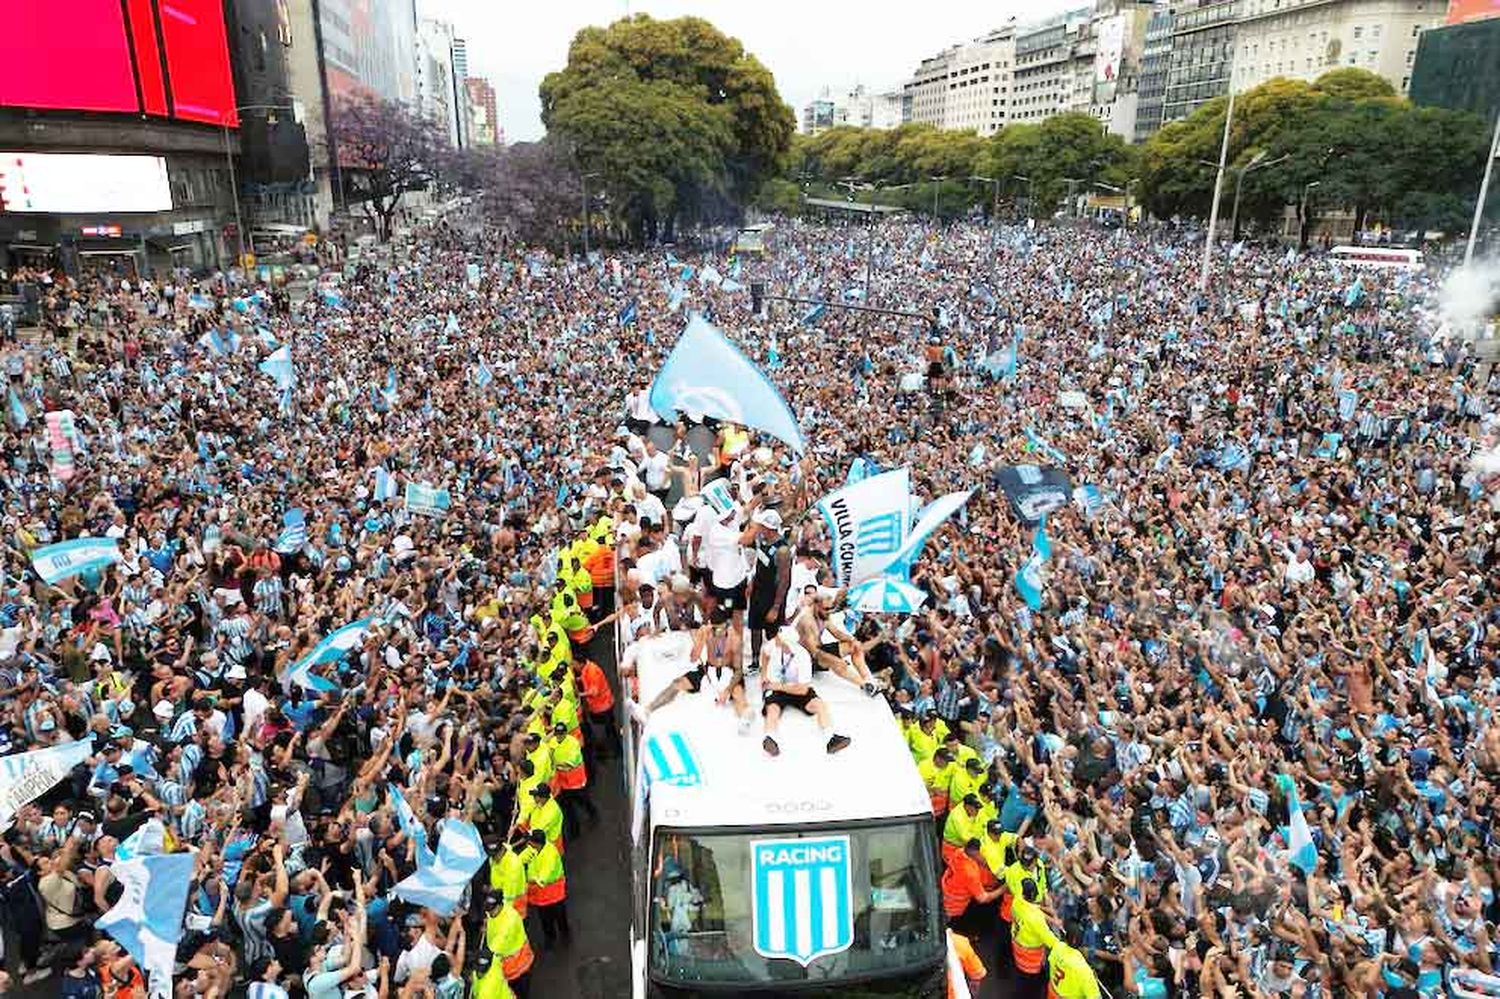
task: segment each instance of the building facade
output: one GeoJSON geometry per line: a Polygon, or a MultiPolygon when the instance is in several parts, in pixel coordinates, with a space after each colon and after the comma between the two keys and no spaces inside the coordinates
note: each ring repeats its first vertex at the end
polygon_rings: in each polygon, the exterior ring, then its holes
{"type": "Polygon", "coordinates": [[[1162,108],[1163,123],[1185,118],[1205,102],[1228,93],[1233,65],[1235,28],[1240,0],[1193,0],[1188,3],[1173,6],[1167,76],[1162,108]]]}
{"type": "Polygon", "coordinates": [[[903,123],[901,91],[871,92],[861,84],[846,93],[836,94],[826,87],[819,96],[803,105],[798,128],[803,134],[814,135],[834,127],[843,126],[882,129],[893,129],[903,123]]]}
{"type": "Polygon", "coordinates": [[[1421,33],[1409,91],[1411,98],[1415,104],[1473,111],[1492,124],[1500,113],[1500,50],[1500,16],[1433,28],[1421,33]]]}
{"type": "Polygon", "coordinates": [[[457,97],[457,80],[453,62],[454,36],[451,24],[431,19],[424,19],[419,23],[417,36],[416,107],[420,113],[430,117],[436,124],[451,146],[461,145],[461,132],[459,120],[462,109],[457,97]]]}
{"type": "Polygon", "coordinates": [[[1139,82],[1134,141],[1143,141],[1162,126],[1164,103],[1172,49],[1171,41],[1173,17],[1170,6],[1157,6],[1152,9],[1144,37],[1142,62],[1139,82]]]}
{"type": "Polygon", "coordinates": [[[457,136],[456,146],[467,147],[471,144],[468,128],[470,115],[468,105],[468,66],[467,45],[465,39],[456,37],[452,41],[451,58],[453,68],[454,112],[457,136]]]}
{"type": "Polygon", "coordinates": [[[1346,66],[1368,70],[1388,80],[1403,95],[1409,88],[1421,33],[1442,23],[1446,8],[1437,0],[1342,0],[1330,3],[1325,0],[1241,0],[1240,15],[1235,27],[1234,86],[1238,91],[1278,77],[1312,81],[1325,72],[1346,66]]]}
{"type": "Polygon", "coordinates": [[[1086,34],[1091,14],[1088,8],[1078,8],[1017,29],[1014,43],[1015,62],[1009,120],[1034,124],[1048,117],[1089,105],[1091,101],[1094,50],[1087,41],[1080,47],[1080,34],[1086,34]],[[1086,87],[1083,82],[1085,75],[1090,82],[1086,87]]]}
{"type": "Polygon", "coordinates": [[[498,122],[495,88],[484,78],[471,76],[466,79],[468,122],[468,135],[472,146],[494,146],[503,143],[503,134],[498,122]]]}
{"type": "Polygon", "coordinates": [[[923,60],[902,89],[902,120],[945,128],[972,130],[984,136],[1000,131],[1009,120],[1016,58],[1016,30],[1008,26],[967,43],[953,46],[923,60]]]}

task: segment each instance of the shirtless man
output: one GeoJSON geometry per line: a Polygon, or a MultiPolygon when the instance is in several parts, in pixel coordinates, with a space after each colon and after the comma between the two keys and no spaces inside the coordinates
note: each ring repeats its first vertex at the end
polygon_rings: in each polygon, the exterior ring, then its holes
{"type": "Polygon", "coordinates": [[[683,692],[698,693],[706,680],[715,691],[716,704],[732,703],[742,735],[748,731],[753,719],[744,691],[742,659],[742,636],[740,631],[732,626],[732,614],[726,607],[716,607],[711,613],[709,623],[698,628],[694,634],[690,657],[693,667],[661,692],[648,708],[648,712],[654,712],[669,703],[683,692]]]}
{"type": "Polygon", "coordinates": [[[881,687],[866,667],[862,645],[841,626],[831,620],[829,614],[833,601],[819,596],[815,590],[809,587],[803,596],[800,608],[793,623],[801,643],[812,659],[815,668],[829,670],[860,687],[867,695],[876,696],[881,687]],[[833,640],[828,642],[822,640],[825,633],[833,640]],[[851,659],[845,659],[846,652],[851,659]]]}

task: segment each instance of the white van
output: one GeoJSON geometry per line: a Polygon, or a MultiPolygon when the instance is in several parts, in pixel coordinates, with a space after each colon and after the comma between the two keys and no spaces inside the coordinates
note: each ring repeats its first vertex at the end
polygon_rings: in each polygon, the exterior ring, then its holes
{"type": "MultiPolygon", "coordinates": [[[[634,999],[693,999],[710,996],[893,996],[934,999],[944,996],[946,939],[940,892],[941,869],[928,797],[887,703],[830,674],[819,674],[814,686],[831,709],[835,729],[853,738],[850,747],[830,756],[813,719],[792,711],[784,715],[777,737],[783,752],[774,759],[763,753],[759,716],[749,733],[741,734],[730,706],[716,706],[712,693],[683,694],[651,715],[635,740],[632,954],[634,999]]],[[[690,636],[675,634],[644,640],[635,650],[640,703],[647,704],[689,668],[690,636]]],[[[751,676],[747,695],[752,706],[760,703],[758,680],[751,676]]]]}

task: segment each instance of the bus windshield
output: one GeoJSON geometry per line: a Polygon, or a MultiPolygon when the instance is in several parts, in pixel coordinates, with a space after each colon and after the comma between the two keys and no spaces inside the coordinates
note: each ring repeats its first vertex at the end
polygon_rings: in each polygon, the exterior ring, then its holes
{"type": "Polygon", "coordinates": [[[844,979],[865,979],[913,971],[941,960],[944,946],[938,888],[938,870],[930,820],[907,819],[897,823],[842,829],[711,832],[659,831],[651,870],[650,977],[666,985],[693,986],[829,984],[844,979]]]}

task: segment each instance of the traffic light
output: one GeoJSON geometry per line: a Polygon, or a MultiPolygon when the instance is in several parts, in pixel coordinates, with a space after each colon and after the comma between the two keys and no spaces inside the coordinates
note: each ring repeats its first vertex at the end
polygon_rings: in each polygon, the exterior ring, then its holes
{"type": "Polygon", "coordinates": [[[765,285],[764,281],[752,281],[750,287],[752,302],[752,314],[758,316],[762,314],[764,305],[765,285]]]}

